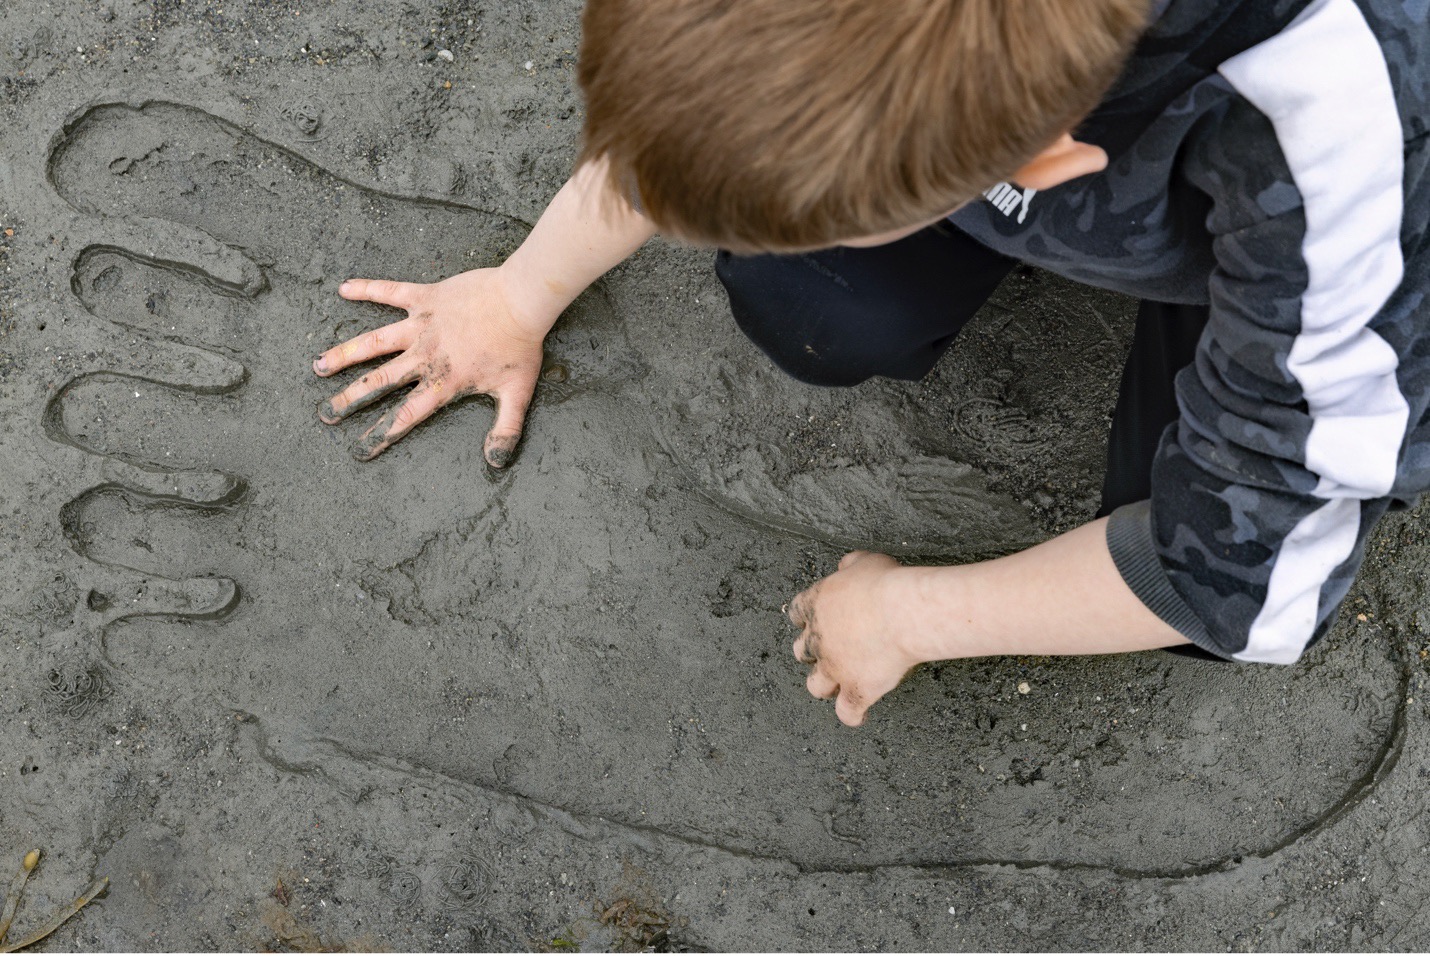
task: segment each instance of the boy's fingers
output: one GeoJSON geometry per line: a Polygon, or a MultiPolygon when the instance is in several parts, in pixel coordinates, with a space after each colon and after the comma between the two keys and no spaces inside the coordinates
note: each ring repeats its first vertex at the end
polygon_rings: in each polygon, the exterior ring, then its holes
{"type": "Polygon", "coordinates": [[[350,279],[341,284],[338,291],[343,298],[355,301],[369,301],[388,305],[404,309],[411,309],[422,286],[419,284],[399,282],[388,280],[350,279]]]}
{"type": "Polygon", "coordinates": [[[815,665],[819,662],[818,651],[818,635],[806,630],[795,641],[792,648],[795,658],[801,663],[807,665],[815,665]]]}
{"type": "Polygon", "coordinates": [[[326,377],[353,365],[359,364],[384,355],[408,349],[414,341],[416,330],[416,320],[408,318],[398,322],[367,332],[321,354],[313,363],[314,373],[326,377]]]}
{"type": "Polygon", "coordinates": [[[864,550],[857,550],[846,554],[841,559],[838,565],[838,570],[844,570],[862,562],[869,561],[891,567],[897,566],[898,562],[893,558],[886,554],[864,550]]]}
{"type": "Polygon", "coordinates": [[[490,466],[498,469],[506,467],[513,459],[520,440],[531,395],[514,389],[497,396],[495,421],[484,442],[484,458],[490,466]]]}
{"type": "Polygon", "coordinates": [[[806,686],[809,693],[817,699],[829,699],[835,697],[839,690],[839,684],[820,671],[817,667],[807,677],[806,686]]]}
{"type": "Polygon", "coordinates": [[[807,626],[811,618],[813,594],[815,589],[811,588],[796,595],[789,604],[788,617],[794,625],[802,628],[807,626]]]}
{"type": "Polygon", "coordinates": [[[444,392],[437,383],[424,383],[414,389],[401,406],[384,414],[378,421],[359,441],[353,450],[353,455],[361,460],[372,460],[404,436],[416,425],[432,415],[445,401],[444,392]]]}
{"type": "Polygon", "coordinates": [[[867,715],[868,705],[863,696],[851,688],[841,688],[836,703],[836,715],[841,722],[853,728],[863,724],[867,715]]]}
{"type": "Polygon", "coordinates": [[[358,378],[319,408],[319,418],[327,424],[336,424],[353,413],[378,401],[395,390],[416,381],[418,377],[417,360],[405,354],[358,378]]]}

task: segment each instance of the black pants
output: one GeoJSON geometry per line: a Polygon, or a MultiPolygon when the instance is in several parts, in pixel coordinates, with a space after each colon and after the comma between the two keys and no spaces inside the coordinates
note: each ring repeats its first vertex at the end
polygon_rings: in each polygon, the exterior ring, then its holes
{"type": "MultiPolygon", "coordinates": [[[[720,251],[715,268],[729,295],[733,314],[743,332],[783,370],[803,382],[825,386],[851,386],[876,376],[916,381],[926,375],[964,327],[1017,262],[985,247],[951,227],[938,224],[892,244],[863,249],[841,247],[808,254],[739,257],[720,251]]],[[[1162,433],[1179,415],[1172,386],[1176,373],[1191,362],[1209,314],[1205,307],[1142,302],[1109,436],[1108,463],[1099,515],[1149,497],[1151,467],[1162,433]]],[[[1197,657],[1216,658],[1192,646],[1170,649],[1197,657]]]]}

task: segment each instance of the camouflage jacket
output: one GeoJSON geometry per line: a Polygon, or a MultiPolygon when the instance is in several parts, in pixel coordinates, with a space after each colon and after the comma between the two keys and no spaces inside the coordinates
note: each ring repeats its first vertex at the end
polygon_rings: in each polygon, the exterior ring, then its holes
{"type": "Polygon", "coordinates": [[[1003,183],[951,218],[958,227],[1002,252],[1080,281],[1157,301],[1209,304],[1211,316],[1194,361],[1175,380],[1181,417],[1164,435],[1153,470],[1151,500],[1115,511],[1108,528],[1109,548],[1126,582],[1153,611],[1200,647],[1238,661],[1291,663],[1326,632],[1360,565],[1368,532],[1390,507],[1409,504],[1430,485],[1430,131],[1430,0],[1173,0],[1161,9],[1116,85],[1077,135],[1109,150],[1108,170],[1038,194],[1003,183]]]}

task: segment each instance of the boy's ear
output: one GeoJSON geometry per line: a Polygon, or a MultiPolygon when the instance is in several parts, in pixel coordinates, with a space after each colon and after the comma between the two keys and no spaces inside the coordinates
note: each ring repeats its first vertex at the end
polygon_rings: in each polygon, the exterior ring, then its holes
{"type": "Polygon", "coordinates": [[[1058,140],[1035,157],[1021,168],[1011,177],[1012,181],[1023,187],[1041,191],[1083,176],[1102,171],[1109,161],[1106,152],[1100,147],[1075,140],[1069,133],[1064,133],[1058,140]]]}

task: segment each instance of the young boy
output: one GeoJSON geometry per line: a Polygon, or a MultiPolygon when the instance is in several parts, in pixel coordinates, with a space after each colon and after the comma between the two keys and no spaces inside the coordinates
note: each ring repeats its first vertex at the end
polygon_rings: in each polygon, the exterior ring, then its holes
{"type": "Polygon", "coordinates": [[[427,286],[353,279],[340,294],[407,309],[408,318],[326,352],[313,367],[322,376],[389,353],[401,353],[338,393],[321,414],[330,424],[400,386],[416,386],[363,437],[363,453],[374,456],[456,395],[486,393],[498,402],[485,456],[497,468],[511,460],[540,366],[543,338],[569,301],[655,233],[723,247],[716,264],[739,325],[783,368],[809,383],[847,386],[873,375],[921,378],[1016,260],[1145,299],[1114,419],[1102,518],[1020,554],[964,567],[903,567],[887,556],[856,552],[790,605],[810,689],[852,726],[918,662],[992,654],[1090,654],[1179,647],[1234,661],[1292,663],[1329,628],[1377,519],[1430,486],[1430,432],[1423,421],[1430,394],[1430,173],[1430,6],[1398,0],[694,0],[590,0],[579,69],[588,104],[583,160],[520,249],[505,264],[427,286]]]}

